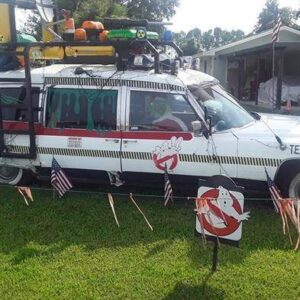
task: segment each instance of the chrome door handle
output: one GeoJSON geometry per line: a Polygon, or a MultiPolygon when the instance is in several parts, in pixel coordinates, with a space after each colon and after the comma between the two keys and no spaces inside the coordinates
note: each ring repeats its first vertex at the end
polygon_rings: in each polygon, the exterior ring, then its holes
{"type": "Polygon", "coordinates": [[[123,140],[124,144],[131,143],[136,143],[139,141],[135,140],[123,140]]]}
{"type": "Polygon", "coordinates": [[[119,143],[120,140],[118,139],[105,139],[106,142],[110,142],[119,143]]]}

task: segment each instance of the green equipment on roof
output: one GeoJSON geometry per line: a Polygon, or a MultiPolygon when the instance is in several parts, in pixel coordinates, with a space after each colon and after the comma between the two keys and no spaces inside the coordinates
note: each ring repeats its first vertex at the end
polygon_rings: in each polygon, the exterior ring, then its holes
{"type": "MultiPolygon", "coordinates": [[[[109,31],[108,38],[110,40],[133,40],[137,38],[137,33],[139,29],[114,29],[109,31]]],[[[150,40],[158,40],[159,38],[159,34],[155,32],[147,31],[147,39],[150,40]]]]}

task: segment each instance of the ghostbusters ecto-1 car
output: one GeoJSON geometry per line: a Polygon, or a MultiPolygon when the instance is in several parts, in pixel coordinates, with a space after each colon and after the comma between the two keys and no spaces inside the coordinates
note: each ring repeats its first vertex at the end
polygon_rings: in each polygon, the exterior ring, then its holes
{"type": "Polygon", "coordinates": [[[16,185],[20,184],[30,176],[50,175],[51,163],[53,156],[70,177],[100,179],[103,173],[108,179],[106,172],[120,172],[125,182],[143,182],[162,181],[165,166],[167,166],[171,180],[179,186],[186,182],[196,187],[198,178],[222,174],[226,174],[242,185],[255,190],[266,189],[266,179],[265,168],[281,189],[284,194],[293,197],[300,195],[300,118],[265,114],[260,116],[246,111],[218,84],[217,80],[205,74],[191,70],[179,70],[177,75],[163,73],[159,75],[152,70],[136,70],[118,71],[114,66],[72,65],[63,65],[59,64],[31,70],[34,125],[34,135],[20,135],[20,131],[28,129],[28,117],[21,107],[12,110],[7,108],[9,102],[16,98],[21,103],[26,92],[20,83],[12,83],[9,79],[24,78],[24,70],[1,73],[0,98],[7,103],[2,109],[2,132],[0,168],[0,182],[16,185]],[[33,138],[35,155],[30,156],[32,149],[33,138]]]}
{"type": "Polygon", "coordinates": [[[0,111],[0,183],[22,185],[33,176],[43,178],[51,175],[51,160],[55,159],[71,178],[83,180],[99,180],[104,177],[108,181],[108,174],[121,174],[121,179],[127,184],[162,183],[165,167],[169,172],[172,185],[181,189],[185,183],[197,189],[198,178],[224,174],[234,179],[236,183],[253,190],[267,190],[265,168],[280,188],[285,196],[300,197],[300,119],[295,117],[251,114],[245,110],[221,87],[216,79],[197,71],[184,69],[181,51],[172,40],[172,34],[165,30],[162,37],[148,29],[158,25],[144,20],[104,19],[103,23],[85,20],[80,28],[75,29],[71,13],[63,11],[65,31],[61,34],[55,31],[53,1],[0,1],[0,111]],[[43,42],[35,42],[26,36],[18,36],[13,20],[15,7],[38,9],[43,22],[43,42]],[[47,60],[50,66],[31,68],[33,60],[47,60]]]}

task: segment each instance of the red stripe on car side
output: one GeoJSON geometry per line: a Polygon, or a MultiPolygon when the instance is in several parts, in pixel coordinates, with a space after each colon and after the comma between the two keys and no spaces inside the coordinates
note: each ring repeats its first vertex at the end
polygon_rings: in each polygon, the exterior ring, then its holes
{"type": "Polygon", "coordinates": [[[188,132],[159,132],[151,131],[153,132],[138,131],[140,132],[134,131],[129,131],[131,132],[125,131],[127,132],[123,132],[123,139],[146,139],[152,140],[150,139],[161,140],[168,140],[174,137],[178,138],[182,136],[183,140],[188,141],[192,139],[192,134],[188,132]]]}
{"type": "MultiPolygon", "coordinates": [[[[89,137],[100,138],[114,138],[150,140],[168,140],[174,137],[179,138],[180,136],[183,140],[188,141],[192,139],[192,134],[187,132],[175,132],[141,131],[127,131],[123,132],[117,131],[103,131],[80,129],[73,129],[51,128],[46,128],[39,124],[35,124],[36,135],[59,136],[89,137]]],[[[4,121],[4,129],[13,130],[28,130],[28,123],[24,122],[8,121],[4,121]]]]}

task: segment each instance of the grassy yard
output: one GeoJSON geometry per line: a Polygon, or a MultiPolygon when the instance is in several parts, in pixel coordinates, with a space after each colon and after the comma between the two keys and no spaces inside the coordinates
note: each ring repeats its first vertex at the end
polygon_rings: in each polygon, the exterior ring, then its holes
{"type": "Polygon", "coordinates": [[[154,232],[150,231],[141,216],[127,198],[114,197],[117,213],[121,227],[116,227],[107,199],[103,196],[80,194],[70,194],[62,200],[52,200],[52,193],[48,191],[34,191],[35,202],[28,208],[15,190],[1,187],[0,192],[0,299],[255,299],[300,299],[300,252],[293,252],[286,237],[282,235],[280,220],[271,207],[248,204],[252,217],[244,226],[244,234],[239,249],[221,245],[220,254],[220,266],[216,273],[210,274],[212,245],[205,246],[193,236],[195,220],[192,203],[179,202],[171,209],[162,208],[162,200],[136,198],[154,228],[154,232]]]}

